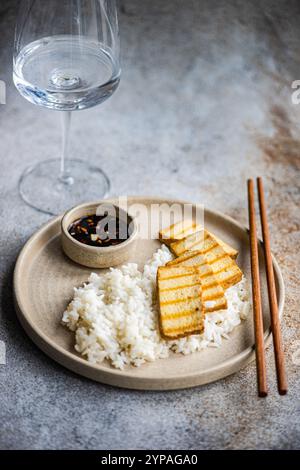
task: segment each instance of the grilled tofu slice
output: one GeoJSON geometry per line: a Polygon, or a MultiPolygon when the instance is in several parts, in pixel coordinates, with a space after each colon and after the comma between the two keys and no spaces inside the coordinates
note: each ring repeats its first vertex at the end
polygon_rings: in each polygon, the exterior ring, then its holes
{"type": "MultiPolygon", "coordinates": [[[[173,253],[178,257],[182,255],[191,250],[196,251],[202,250],[205,241],[207,237],[207,232],[203,229],[189,235],[182,239],[177,241],[170,244],[170,248],[173,253]]],[[[211,237],[210,238],[210,243],[214,243],[211,237]]]]}
{"type": "MultiPolygon", "coordinates": [[[[164,243],[168,245],[174,242],[179,241],[191,235],[201,231],[204,228],[190,220],[185,220],[174,224],[167,228],[160,231],[159,234],[159,239],[164,243]]],[[[228,255],[235,259],[238,255],[238,251],[232,247],[215,235],[208,231],[207,231],[210,235],[224,250],[228,255]]]]}
{"type": "Polygon", "coordinates": [[[227,300],[224,293],[224,290],[219,283],[211,267],[207,262],[205,256],[198,251],[191,251],[167,263],[167,266],[193,266],[198,268],[202,285],[202,295],[205,313],[207,313],[227,308],[227,300]]]}
{"type": "Polygon", "coordinates": [[[215,235],[208,231],[207,232],[223,249],[226,253],[226,254],[230,256],[231,258],[236,259],[238,255],[238,251],[225,242],[215,235]]]}
{"type": "Polygon", "coordinates": [[[172,242],[181,240],[189,235],[201,230],[201,226],[193,221],[191,220],[184,220],[176,223],[164,229],[160,230],[159,235],[159,239],[164,243],[168,245],[172,242]]]}
{"type": "Polygon", "coordinates": [[[158,268],[157,279],[159,307],[159,321],[161,334],[165,339],[172,340],[191,335],[202,333],[204,326],[204,310],[202,298],[202,291],[200,274],[197,267],[174,266],[162,266],[158,268]]]}
{"type": "Polygon", "coordinates": [[[236,263],[225,251],[213,237],[205,230],[193,234],[178,242],[175,242],[170,245],[170,248],[177,257],[181,257],[182,255],[191,256],[193,251],[197,251],[201,254],[205,256],[206,261],[211,267],[216,277],[219,284],[225,289],[229,288],[241,280],[242,276],[242,272],[236,263]]]}

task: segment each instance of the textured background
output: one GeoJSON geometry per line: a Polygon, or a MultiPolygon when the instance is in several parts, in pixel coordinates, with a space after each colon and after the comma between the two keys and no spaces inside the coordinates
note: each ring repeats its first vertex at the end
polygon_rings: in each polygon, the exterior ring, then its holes
{"type": "Polygon", "coordinates": [[[16,189],[19,176],[27,165],[58,154],[60,142],[60,128],[57,114],[29,105],[15,90],[11,81],[13,32],[16,0],[0,2],[0,78],[7,83],[7,104],[0,107],[0,220],[0,340],[6,342],[8,364],[0,366],[0,447],[4,449],[78,449],[175,448],[188,449],[300,448],[300,366],[295,363],[295,351],[300,348],[299,285],[300,217],[299,209],[300,195],[300,107],[291,104],[291,82],[300,78],[300,6],[297,0],[256,1],[130,0],[123,2],[120,18],[123,47],[123,76],[120,88],[115,96],[100,107],[75,114],[73,127],[72,155],[98,162],[104,167],[113,182],[112,194],[151,194],[190,199],[227,213],[243,223],[247,222],[245,182],[248,176],[264,175],[267,185],[273,249],[282,267],[287,289],[284,325],[284,334],[290,390],[286,397],[277,397],[271,349],[267,354],[271,395],[264,401],[256,397],[256,375],[254,363],[226,380],[196,389],[166,393],[144,393],[118,390],[83,379],[62,368],[40,352],[26,336],[17,321],[12,304],[12,271],[17,254],[25,241],[48,217],[35,212],[23,204],[16,189]]]}

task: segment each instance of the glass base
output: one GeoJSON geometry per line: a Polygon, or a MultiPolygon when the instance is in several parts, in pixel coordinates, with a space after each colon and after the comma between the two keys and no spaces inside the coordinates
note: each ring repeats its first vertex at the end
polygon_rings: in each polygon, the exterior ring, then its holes
{"type": "Polygon", "coordinates": [[[60,159],[53,159],[44,161],[25,170],[19,181],[19,191],[22,198],[28,205],[44,213],[52,215],[58,215],[78,204],[89,201],[99,200],[107,196],[110,188],[110,183],[108,178],[104,172],[99,168],[88,164],[87,162],[79,160],[67,160],[68,174],[66,178],[61,179],[59,175],[60,167],[60,159]]]}

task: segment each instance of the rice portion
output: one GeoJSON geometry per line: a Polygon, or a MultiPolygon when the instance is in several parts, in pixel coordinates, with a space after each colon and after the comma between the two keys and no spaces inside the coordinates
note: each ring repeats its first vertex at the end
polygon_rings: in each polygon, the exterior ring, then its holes
{"type": "Polygon", "coordinates": [[[171,351],[179,353],[188,354],[201,350],[209,346],[217,347],[221,345],[223,338],[228,338],[228,334],[246,317],[250,309],[249,291],[245,277],[236,285],[227,290],[228,309],[205,315],[204,332],[200,335],[194,335],[174,341],[167,341],[161,338],[159,331],[157,298],[156,291],[156,276],[158,267],[165,264],[174,257],[166,246],[162,245],[154,254],[152,258],[144,267],[142,272],[138,270],[138,265],[131,263],[125,265],[118,269],[111,268],[106,274],[99,276],[93,272],[90,276],[88,283],[82,287],[74,289],[74,298],[63,314],[62,323],[75,333],[75,349],[91,363],[100,364],[106,359],[116,368],[123,369],[127,365],[139,366],[146,362],[168,357],[171,351]]]}

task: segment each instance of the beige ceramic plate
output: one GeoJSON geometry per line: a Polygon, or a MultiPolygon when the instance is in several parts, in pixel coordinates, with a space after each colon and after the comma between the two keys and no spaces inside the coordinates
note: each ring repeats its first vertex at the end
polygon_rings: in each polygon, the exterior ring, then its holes
{"type": "MultiPolygon", "coordinates": [[[[74,263],[63,254],[60,245],[60,217],[51,221],[32,236],[21,251],[15,268],[14,283],[15,302],[19,320],[30,337],[43,351],[59,363],[77,373],[94,380],[116,386],[136,389],[153,390],[164,390],[191,387],[211,382],[234,373],[254,359],[252,315],[232,332],[229,340],[225,340],[219,349],[209,348],[201,352],[186,356],[174,354],[169,358],[146,364],[138,368],[131,367],[123,371],[113,369],[107,362],[99,366],[92,365],[77,355],[74,349],[74,334],[60,324],[62,314],[72,297],[74,287],[87,280],[91,270],[74,263]]],[[[205,223],[207,228],[239,250],[238,263],[250,280],[249,246],[247,230],[232,219],[216,212],[205,210],[205,223]]],[[[161,244],[157,241],[138,241],[135,257],[131,260],[142,265],[161,244]]],[[[266,344],[270,338],[269,310],[262,252],[260,247],[263,309],[266,344]]],[[[284,287],[281,273],[275,258],[274,265],[280,316],[283,312],[284,298],[284,287]]],[[[133,198],[129,198],[129,204],[142,202],[149,208],[151,203],[174,203],[174,201],[162,200],[155,198],[133,198]]]]}

